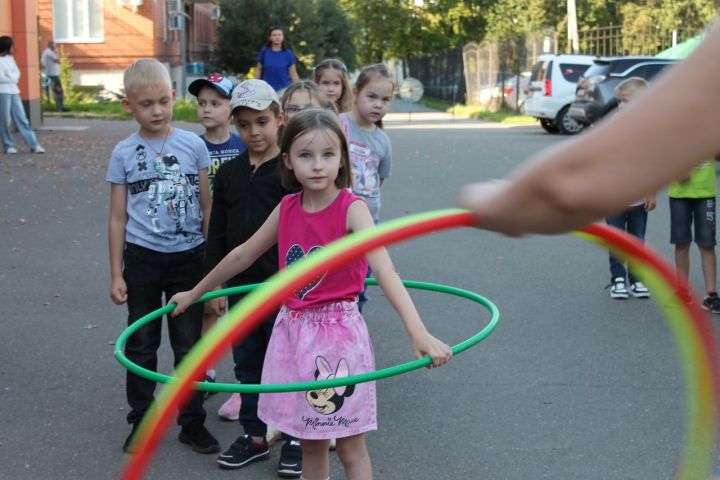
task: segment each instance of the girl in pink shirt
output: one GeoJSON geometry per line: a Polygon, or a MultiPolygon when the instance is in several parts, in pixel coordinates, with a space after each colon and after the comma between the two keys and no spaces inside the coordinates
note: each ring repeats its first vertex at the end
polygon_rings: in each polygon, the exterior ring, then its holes
{"type": "MultiPolygon", "coordinates": [[[[375,369],[373,351],[365,322],[357,307],[357,296],[362,291],[368,264],[372,267],[379,285],[405,325],[415,356],[430,355],[434,367],[446,363],[452,355],[450,348],[427,331],[394,268],[386,249],[378,248],[363,258],[350,262],[338,270],[323,274],[285,300],[276,321],[265,358],[262,383],[287,383],[334,378],[364,373],[375,369]]],[[[175,295],[170,301],[178,305],[172,314],[179,314],[206,292],[247,268],[264,252],[277,243],[280,254],[280,269],[284,268],[348,233],[374,227],[374,222],[364,201],[350,193],[351,171],[346,140],[336,116],[324,110],[310,109],[297,114],[288,124],[282,142],[281,176],[285,187],[303,188],[300,193],[286,196],[252,238],[229,253],[193,290],[175,295]]],[[[275,394],[261,394],[258,411],[260,418],[270,426],[300,438],[303,451],[303,479],[324,480],[329,476],[328,445],[331,438],[337,438],[337,451],[348,479],[368,479],[373,475],[363,432],[376,429],[376,398],[374,382],[347,387],[275,394]]]]}

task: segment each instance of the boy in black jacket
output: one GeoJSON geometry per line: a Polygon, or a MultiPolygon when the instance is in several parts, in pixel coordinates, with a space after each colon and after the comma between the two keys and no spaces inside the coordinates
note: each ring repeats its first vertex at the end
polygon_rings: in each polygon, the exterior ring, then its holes
{"type": "MultiPolygon", "coordinates": [[[[206,271],[212,270],[229,251],[248,240],[260,227],[287,192],[281,185],[279,169],[280,155],[278,144],[278,130],[282,122],[280,103],[276,93],[266,82],[259,80],[246,80],[233,89],[230,106],[236,128],[248,150],[221,166],[215,177],[212,205],[206,253],[206,271]]],[[[269,449],[266,439],[267,427],[257,416],[258,394],[242,394],[239,419],[245,431],[217,461],[221,468],[234,469],[240,468],[252,462],[269,458],[269,449]]],[[[253,384],[260,383],[266,349],[273,328],[275,315],[270,315],[263,324],[233,349],[236,379],[242,383],[253,384]]],[[[249,269],[230,280],[227,286],[234,286],[261,282],[278,271],[278,249],[273,248],[261,256],[249,269]]],[[[283,435],[285,442],[282,446],[278,474],[287,477],[301,476],[302,454],[299,443],[294,439],[283,435]]],[[[238,302],[242,296],[229,296],[229,308],[238,302]]],[[[211,307],[220,313],[219,301],[213,301],[211,307]]]]}

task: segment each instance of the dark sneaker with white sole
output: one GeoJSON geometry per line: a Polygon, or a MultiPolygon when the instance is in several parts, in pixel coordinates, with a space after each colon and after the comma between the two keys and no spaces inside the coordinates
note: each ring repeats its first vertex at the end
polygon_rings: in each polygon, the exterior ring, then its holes
{"type": "Polygon", "coordinates": [[[255,443],[249,435],[243,435],[234,442],[227,451],[217,457],[217,462],[221,468],[228,469],[238,469],[256,461],[265,460],[269,458],[269,448],[267,442],[264,438],[261,443],[255,443]]]}
{"type": "Polygon", "coordinates": [[[626,279],[619,277],[614,278],[609,286],[610,288],[610,297],[614,299],[619,299],[623,300],[628,298],[629,296],[625,280],[626,279]]]}
{"type": "Polygon", "coordinates": [[[215,438],[206,428],[203,423],[196,421],[183,426],[179,434],[179,441],[190,446],[192,450],[198,453],[207,454],[214,453],[220,450],[219,442],[215,438]]]}
{"type": "Polygon", "coordinates": [[[634,298],[650,298],[650,293],[646,286],[641,282],[637,281],[630,284],[630,292],[634,298]]]}
{"type": "Polygon", "coordinates": [[[302,450],[300,444],[297,440],[288,440],[282,445],[278,469],[278,476],[285,478],[297,478],[301,477],[302,471],[302,450]]]}
{"type": "Polygon", "coordinates": [[[720,314],[720,298],[716,292],[710,292],[705,298],[700,306],[705,310],[707,310],[714,314],[720,314]]]}

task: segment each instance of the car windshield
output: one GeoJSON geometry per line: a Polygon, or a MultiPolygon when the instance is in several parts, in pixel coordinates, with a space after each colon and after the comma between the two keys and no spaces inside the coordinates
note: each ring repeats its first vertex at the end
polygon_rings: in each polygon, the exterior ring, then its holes
{"type": "Polygon", "coordinates": [[[561,63],[559,66],[564,79],[572,83],[577,83],[577,82],[586,70],[588,70],[588,65],[573,64],[561,63]]]}

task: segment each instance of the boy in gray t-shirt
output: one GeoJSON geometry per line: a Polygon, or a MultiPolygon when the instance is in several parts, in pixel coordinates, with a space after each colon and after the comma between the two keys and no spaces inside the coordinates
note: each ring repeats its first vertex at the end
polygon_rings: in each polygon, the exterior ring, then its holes
{"type": "MultiPolygon", "coordinates": [[[[158,61],[151,59],[139,59],[127,68],[124,75],[125,98],[122,105],[139,123],[139,131],[116,145],[111,157],[106,179],[111,185],[110,207],[108,232],[111,279],[110,297],[118,305],[128,303],[128,325],[162,306],[163,299],[193,287],[203,277],[204,243],[210,205],[207,168],[211,162],[203,141],[193,133],[173,128],[171,124],[174,95],[167,69],[158,61]]],[[[200,453],[212,453],[219,450],[219,443],[204,427],[205,413],[202,394],[195,394],[179,413],[178,424],[182,426],[178,439],[200,453]]],[[[174,356],[174,364],[178,365],[200,337],[203,306],[198,304],[168,322],[169,336],[174,356]]],[[[123,446],[125,452],[132,453],[134,446],[133,440],[138,426],[154,399],[155,383],[128,371],[126,389],[130,411],[126,418],[132,429],[123,446]]],[[[143,326],[127,340],[125,356],[138,366],[155,371],[157,366],[157,350],[161,341],[161,320],[143,326]]]]}

